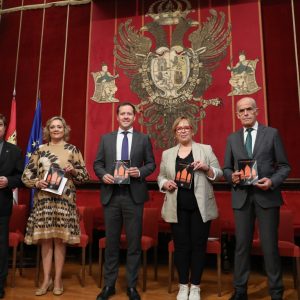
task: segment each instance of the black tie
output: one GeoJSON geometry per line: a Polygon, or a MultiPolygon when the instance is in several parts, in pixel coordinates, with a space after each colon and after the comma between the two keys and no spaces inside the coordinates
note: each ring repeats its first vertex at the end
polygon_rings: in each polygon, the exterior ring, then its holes
{"type": "Polygon", "coordinates": [[[121,154],[121,160],[127,160],[129,159],[129,155],[127,154],[129,154],[128,143],[128,139],[127,135],[128,133],[129,132],[125,131],[121,133],[125,135],[124,136],[122,143],[121,154]]]}
{"type": "Polygon", "coordinates": [[[251,132],[255,129],[251,128],[248,128],[246,129],[247,133],[245,144],[245,147],[248,154],[249,158],[252,158],[252,137],[251,132]]]}

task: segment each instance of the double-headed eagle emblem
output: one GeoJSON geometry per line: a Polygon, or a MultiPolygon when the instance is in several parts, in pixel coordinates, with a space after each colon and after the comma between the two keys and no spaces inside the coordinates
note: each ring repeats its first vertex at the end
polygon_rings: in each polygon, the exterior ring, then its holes
{"type": "Polygon", "coordinates": [[[186,0],[160,0],[155,2],[150,6],[147,16],[152,17],[153,21],[146,24],[137,31],[134,27],[130,19],[119,25],[118,34],[115,38],[115,49],[114,54],[117,60],[117,64],[131,80],[131,90],[139,95],[141,102],[137,108],[143,113],[139,122],[147,127],[148,134],[156,140],[156,146],[163,148],[170,147],[174,141],[170,130],[174,120],[179,116],[184,115],[190,117],[193,123],[193,127],[197,132],[198,122],[205,117],[205,108],[209,105],[219,106],[222,101],[218,98],[207,100],[203,99],[202,95],[212,83],[212,72],[218,65],[219,61],[223,59],[226,54],[226,49],[230,42],[231,27],[229,23],[225,29],[225,16],[223,12],[218,13],[214,10],[210,10],[210,15],[205,23],[201,24],[194,20],[186,17],[192,11],[190,3],[186,0]],[[188,35],[189,46],[185,46],[185,34],[191,27],[199,27],[188,35]]]}

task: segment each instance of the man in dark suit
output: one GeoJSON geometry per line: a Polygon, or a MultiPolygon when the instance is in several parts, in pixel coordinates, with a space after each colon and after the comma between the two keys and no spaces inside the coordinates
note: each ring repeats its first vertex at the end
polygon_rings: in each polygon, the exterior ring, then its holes
{"type": "Polygon", "coordinates": [[[283,292],[282,274],[278,246],[278,235],[279,215],[280,207],[283,202],[280,190],[280,185],[287,177],[290,171],[290,167],[278,132],[276,129],[258,124],[257,119],[258,110],[255,100],[249,97],[241,98],[237,103],[237,116],[241,123],[243,128],[228,137],[225,156],[224,171],[224,175],[227,181],[232,184],[232,205],[234,209],[236,241],[234,275],[234,280],[235,294],[229,299],[234,300],[247,300],[247,283],[250,271],[250,256],[255,220],[257,217],[265,263],[265,267],[268,278],[270,295],[272,300],[282,300],[283,292]],[[241,185],[241,177],[242,173],[238,170],[238,161],[245,159],[252,159],[257,161],[258,182],[249,186],[245,186],[241,185]]]}
{"type": "Polygon", "coordinates": [[[142,221],[144,202],[148,200],[147,184],[145,178],[153,172],[155,168],[155,163],[151,143],[148,136],[134,130],[132,126],[135,119],[136,108],[129,102],[119,104],[117,111],[117,118],[119,125],[119,129],[102,137],[96,159],[94,163],[94,171],[103,184],[101,186],[101,199],[104,209],[106,237],[105,266],[104,279],[105,285],[101,292],[97,297],[97,300],[105,300],[115,293],[115,284],[118,272],[119,254],[119,243],[122,226],[124,225],[128,243],[126,267],[127,284],[128,284],[127,294],[130,300],[141,300],[136,288],[141,252],[142,221]],[[125,160],[130,158],[130,167],[128,171],[130,178],[130,185],[115,184],[113,175],[115,166],[114,162],[117,160],[125,160]]]}
{"type": "Polygon", "coordinates": [[[23,160],[21,150],[16,146],[5,141],[4,139],[6,128],[6,119],[4,115],[0,114],[0,298],[4,298],[4,285],[8,272],[8,255],[9,221],[12,210],[13,200],[13,189],[22,185],[21,178],[23,170],[23,160]]]}

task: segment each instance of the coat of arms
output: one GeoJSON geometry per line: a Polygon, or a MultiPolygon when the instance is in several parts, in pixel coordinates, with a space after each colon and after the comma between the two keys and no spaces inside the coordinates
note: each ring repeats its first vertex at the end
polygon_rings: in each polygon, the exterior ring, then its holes
{"type": "Polygon", "coordinates": [[[205,117],[205,108],[209,105],[219,106],[222,101],[218,98],[205,100],[202,96],[212,82],[211,72],[218,66],[218,62],[223,59],[226,54],[226,49],[230,42],[231,27],[229,23],[225,29],[225,16],[223,12],[218,13],[214,10],[210,10],[210,16],[204,24],[186,17],[192,10],[188,0],[158,0],[151,5],[147,15],[152,17],[153,21],[146,24],[138,30],[133,27],[130,20],[120,24],[117,37],[115,37],[115,56],[119,67],[124,69],[125,74],[131,78],[131,90],[138,94],[142,102],[137,106],[143,113],[140,123],[146,126],[150,136],[156,140],[156,145],[161,148],[170,147],[174,142],[170,131],[174,120],[179,116],[184,115],[189,117],[194,122],[193,126],[196,130],[199,121],[205,117]],[[189,45],[184,46],[185,34],[191,27],[198,27],[188,35],[189,45]],[[166,26],[173,29],[169,37],[166,26]]]}

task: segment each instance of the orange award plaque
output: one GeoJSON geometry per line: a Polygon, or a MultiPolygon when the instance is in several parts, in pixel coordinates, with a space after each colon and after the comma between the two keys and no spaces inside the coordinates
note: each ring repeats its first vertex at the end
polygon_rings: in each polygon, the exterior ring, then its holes
{"type": "Polygon", "coordinates": [[[238,160],[238,168],[241,173],[241,179],[240,184],[243,185],[252,185],[258,181],[258,174],[257,165],[257,161],[253,159],[246,159],[244,160],[238,160]]]}
{"type": "Polygon", "coordinates": [[[179,187],[185,188],[187,189],[191,189],[192,182],[193,178],[193,168],[190,164],[178,163],[176,165],[176,174],[175,181],[179,187]]]}
{"type": "Polygon", "coordinates": [[[128,173],[128,169],[130,168],[130,160],[116,160],[114,164],[115,164],[114,173],[113,172],[114,179],[114,183],[117,184],[130,184],[130,177],[128,173]]]}

